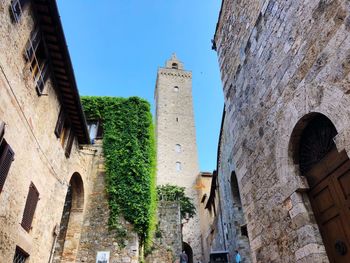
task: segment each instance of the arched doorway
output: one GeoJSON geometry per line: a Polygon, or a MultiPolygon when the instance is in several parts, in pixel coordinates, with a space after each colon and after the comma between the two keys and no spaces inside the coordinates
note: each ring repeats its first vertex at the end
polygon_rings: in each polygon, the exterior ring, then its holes
{"type": "Polygon", "coordinates": [[[63,211],[60,224],[59,232],[56,244],[53,263],[65,262],[75,262],[79,244],[81,228],[83,220],[84,192],[83,182],[81,177],[79,173],[74,173],[71,178],[67,192],[63,211]]]}
{"type": "Polygon", "coordinates": [[[310,188],[308,194],[314,215],[320,231],[330,262],[335,263],[346,263],[350,262],[350,177],[350,161],[345,151],[338,153],[333,139],[338,132],[330,120],[325,115],[313,113],[304,118],[298,123],[293,135],[299,142],[294,148],[294,155],[295,161],[299,166],[301,174],[306,177],[310,188]]]}
{"type": "Polygon", "coordinates": [[[191,247],[188,243],[184,242],[183,243],[183,251],[185,251],[185,252],[188,257],[188,263],[193,263],[193,252],[191,247]]]}

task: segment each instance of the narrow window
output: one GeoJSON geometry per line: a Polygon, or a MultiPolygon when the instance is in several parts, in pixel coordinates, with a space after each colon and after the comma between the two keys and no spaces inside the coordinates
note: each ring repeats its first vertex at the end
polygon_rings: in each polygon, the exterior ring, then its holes
{"type": "Polygon", "coordinates": [[[182,170],[181,163],[182,162],[176,162],[176,169],[178,172],[182,170]]]}
{"type": "Polygon", "coordinates": [[[31,228],[34,215],[38,200],[39,200],[39,193],[33,183],[31,183],[28,194],[26,202],[24,211],[21,226],[28,232],[29,232],[31,228]]]}
{"type": "Polygon", "coordinates": [[[178,153],[180,153],[182,149],[181,150],[181,145],[180,144],[176,144],[175,147],[175,151],[178,153]]]}
{"type": "Polygon", "coordinates": [[[16,247],[15,254],[14,256],[13,263],[22,263],[26,262],[26,261],[29,256],[29,254],[24,251],[24,250],[17,246],[16,247]]]}
{"type": "Polygon", "coordinates": [[[61,109],[58,117],[56,125],[55,130],[54,132],[57,138],[60,138],[64,124],[65,117],[64,114],[63,110],[61,109]]]}
{"type": "Polygon", "coordinates": [[[179,118],[177,116],[176,118],[176,122],[179,122],[179,118]]]}
{"type": "Polygon", "coordinates": [[[30,0],[12,0],[10,9],[12,16],[13,21],[16,23],[18,23],[19,22],[22,15],[23,10],[25,6],[28,2],[30,0]]]}
{"type": "Polygon", "coordinates": [[[32,73],[32,76],[35,82],[38,95],[42,95],[45,83],[48,77],[48,65],[46,51],[43,40],[42,35],[39,28],[32,33],[30,38],[27,44],[25,55],[27,62],[30,63],[30,69],[32,73]]]}
{"type": "Polygon", "coordinates": [[[65,155],[68,159],[70,156],[71,150],[73,145],[74,139],[74,133],[72,129],[71,129],[69,133],[69,135],[65,151],[65,155]]]}
{"type": "Polygon", "coordinates": [[[242,227],[241,225],[241,235],[244,236],[248,237],[248,234],[247,225],[243,225],[242,227]]]}
{"type": "Polygon", "coordinates": [[[178,69],[178,64],[176,63],[172,63],[172,69],[178,69]]]}
{"type": "Polygon", "coordinates": [[[2,139],[0,146],[0,192],[1,192],[5,183],[9,170],[13,160],[14,160],[14,153],[10,146],[8,144],[5,139],[2,139]]]}
{"type": "Polygon", "coordinates": [[[174,89],[175,92],[178,92],[179,91],[179,87],[177,86],[175,86],[174,89]]]}

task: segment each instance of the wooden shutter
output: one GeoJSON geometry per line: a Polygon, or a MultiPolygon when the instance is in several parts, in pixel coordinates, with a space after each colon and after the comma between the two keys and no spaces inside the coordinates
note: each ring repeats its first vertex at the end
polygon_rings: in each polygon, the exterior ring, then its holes
{"type": "Polygon", "coordinates": [[[55,129],[55,134],[57,138],[60,138],[62,131],[62,130],[64,126],[65,119],[63,110],[61,109],[59,114],[55,129]]]}
{"type": "Polygon", "coordinates": [[[72,129],[71,128],[69,135],[65,151],[65,155],[68,159],[70,156],[70,155],[72,147],[74,140],[74,133],[72,129]]]}
{"type": "Polygon", "coordinates": [[[33,183],[31,183],[28,194],[26,202],[24,211],[21,225],[28,233],[31,228],[32,222],[34,215],[35,210],[39,199],[39,193],[33,183]]]}
{"type": "Polygon", "coordinates": [[[13,160],[14,160],[14,153],[10,146],[9,146],[5,140],[4,139],[0,146],[0,193],[2,190],[5,182],[11,165],[13,160]]]}

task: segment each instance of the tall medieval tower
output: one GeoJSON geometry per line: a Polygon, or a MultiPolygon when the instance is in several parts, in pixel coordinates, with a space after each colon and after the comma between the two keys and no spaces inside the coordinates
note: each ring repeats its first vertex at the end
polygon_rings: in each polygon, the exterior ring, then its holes
{"type": "MultiPolygon", "coordinates": [[[[155,93],[156,109],[156,128],[157,150],[157,185],[169,184],[181,186],[186,188],[186,194],[192,198],[196,207],[198,206],[198,200],[196,187],[196,179],[199,173],[196,139],[192,97],[192,72],[184,70],[183,64],[177,58],[175,54],[167,61],[165,67],[158,69],[155,93]]],[[[199,218],[196,214],[196,216],[183,224],[183,241],[191,247],[193,251],[193,262],[201,261],[202,250],[201,252],[199,218]]]]}

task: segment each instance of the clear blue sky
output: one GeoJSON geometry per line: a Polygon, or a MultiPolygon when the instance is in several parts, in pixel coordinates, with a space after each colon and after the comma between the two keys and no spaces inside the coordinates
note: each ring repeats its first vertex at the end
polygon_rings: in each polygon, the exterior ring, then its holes
{"type": "Polygon", "coordinates": [[[57,0],[79,90],[81,95],[114,96],[120,96],[124,97],[137,96],[144,98],[150,102],[154,112],[154,91],[157,69],[164,64],[174,51],[180,60],[185,63],[185,69],[193,71],[193,94],[199,159],[201,171],[212,171],[216,166],[216,155],[223,103],[223,97],[216,53],[211,48],[211,43],[214,33],[220,7],[221,1],[208,0],[100,0],[57,0]]]}

